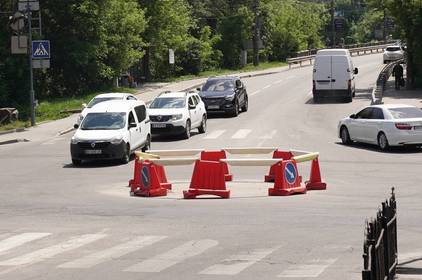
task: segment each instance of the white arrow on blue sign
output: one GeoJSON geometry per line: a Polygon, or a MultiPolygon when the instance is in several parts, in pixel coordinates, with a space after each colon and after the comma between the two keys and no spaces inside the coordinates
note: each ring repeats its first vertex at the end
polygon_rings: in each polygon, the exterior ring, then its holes
{"type": "Polygon", "coordinates": [[[50,42],[47,40],[35,40],[37,41],[32,41],[32,58],[35,59],[50,59],[50,42]]]}

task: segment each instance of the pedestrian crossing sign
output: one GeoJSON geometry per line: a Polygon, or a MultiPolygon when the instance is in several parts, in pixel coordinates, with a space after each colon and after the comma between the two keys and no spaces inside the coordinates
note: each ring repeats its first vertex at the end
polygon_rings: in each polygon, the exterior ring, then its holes
{"type": "Polygon", "coordinates": [[[35,40],[37,41],[32,41],[32,58],[35,59],[50,59],[50,42],[47,40],[35,40]]]}

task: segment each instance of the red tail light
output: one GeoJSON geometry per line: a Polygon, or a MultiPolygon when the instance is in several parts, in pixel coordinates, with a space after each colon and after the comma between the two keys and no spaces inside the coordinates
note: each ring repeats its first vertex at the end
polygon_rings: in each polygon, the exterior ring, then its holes
{"type": "Polygon", "coordinates": [[[406,123],[395,123],[396,128],[400,130],[411,130],[412,128],[412,126],[410,124],[406,123]]]}

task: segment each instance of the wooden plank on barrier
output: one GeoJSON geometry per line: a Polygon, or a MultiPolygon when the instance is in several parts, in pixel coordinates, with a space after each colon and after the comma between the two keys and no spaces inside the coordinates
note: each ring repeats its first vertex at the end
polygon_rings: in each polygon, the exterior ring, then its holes
{"type": "Polygon", "coordinates": [[[171,166],[191,165],[192,164],[197,160],[199,160],[199,157],[191,157],[187,158],[166,158],[154,159],[150,159],[150,161],[158,165],[171,166]]]}
{"type": "Polygon", "coordinates": [[[255,148],[224,148],[222,149],[231,154],[266,154],[274,152],[277,148],[271,147],[259,147],[257,148],[253,147],[255,148]]]}
{"type": "Polygon", "coordinates": [[[163,157],[167,157],[192,156],[196,155],[205,150],[201,149],[187,149],[185,150],[154,150],[148,151],[149,153],[163,157]]]}
{"type": "Polygon", "coordinates": [[[219,161],[224,162],[232,166],[270,166],[282,161],[282,159],[272,159],[252,158],[249,158],[245,159],[223,159],[219,161]]]}
{"type": "Polygon", "coordinates": [[[301,155],[293,157],[294,160],[298,163],[309,161],[311,161],[317,158],[318,158],[319,154],[320,153],[308,153],[310,154],[301,155]]]}

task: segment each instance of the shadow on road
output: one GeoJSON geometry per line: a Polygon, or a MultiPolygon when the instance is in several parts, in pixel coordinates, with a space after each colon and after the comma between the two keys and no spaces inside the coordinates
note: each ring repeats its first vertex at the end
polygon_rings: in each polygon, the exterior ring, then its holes
{"type": "MultiPolygon", "coordinates": [[[[184,135],[153,135],[152,140],[152,142],[158,143],[169,142],[183,141],[186,140],[183,136],[184,135]]],[[[195,130],[191,131],[191,137],[195,137],[195,136],[200,134],[197,130],[196,128],[195,130]]]]}
{"type": "Polygon", "coordinates": [[[347,148],[364,150],[381,153],[400,154],[413,154],[422,153],[422,148],[420,147],[411,146],[397,147],[390,147],[388,151],[384,151],[380,150],[378,146],[364,143],[356,143],[356,142],[350,145],[345,145],[341,143],[343,142],[336,142],[335,144],[343,146],[347,148]]]}
{"type": "MultiPolygon", "coordinates": [[[[313,105],[328,104],[338,104],[349,103],[344,101],[344,99],[335,97],[325,98],[322,100],[316,103],[314,102],[313,97],[311,97],[304,103],[307,104],[313,105]]],[[[371,98],[372,88],[368,88],[366,89],[356,89],[356,93],[354,98],[352,99],[363,100],[371,100],[371,98]]]]}

